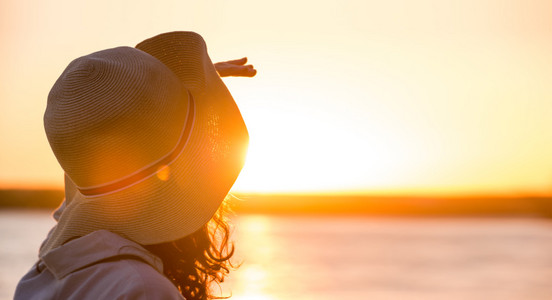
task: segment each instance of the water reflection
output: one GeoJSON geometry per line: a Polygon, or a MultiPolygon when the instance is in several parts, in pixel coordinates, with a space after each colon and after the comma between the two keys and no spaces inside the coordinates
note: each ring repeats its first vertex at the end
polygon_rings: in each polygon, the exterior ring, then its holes
{"type": "Polygon", "coordinates": [[[277,251],[278,247],[274,240],[272,232],[274,231],[269,217],[258,215],[247,216],[235,220],[237,227],[235,234],[236,239],[238,240],[237,245],[236,260],[242,264],[239,270],[233,273],[229,282],[227,285],[231,286],[232,299],[243,300],[255,299],[264,300],[269,300],[276,299],[269,295],[267,289],[270,283],[274,279],[269,277],[270,272],[268,270],[270,263],[274,258],[274,252],[277,251]],[[247,249],[247,251],[242,250],[247,249]]]}
{"type": "Polygon", "coordinates": [[[237,257],[242,263],[241,268],[232,273],[224,286],[226,295],[233,295],[232,299],[285,299],[467,299],[551,299],[552,285],[549,279],[552,274],[552,224],[536,220],[510,219],[499,220],[485,219],[380,219],[357,217],[257,216],[246,215],[235,218],[237,257]]]}

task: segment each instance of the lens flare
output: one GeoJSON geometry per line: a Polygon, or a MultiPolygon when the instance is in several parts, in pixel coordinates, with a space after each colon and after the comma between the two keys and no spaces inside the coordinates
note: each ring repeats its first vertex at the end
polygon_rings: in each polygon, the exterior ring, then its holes
{"type": "Polygon", "coordinates": [[[165,165],[158,167],[156,174],[157,178],[163,181],[167,181],[170,177],[170,167],[166,165],[165,165]]]}

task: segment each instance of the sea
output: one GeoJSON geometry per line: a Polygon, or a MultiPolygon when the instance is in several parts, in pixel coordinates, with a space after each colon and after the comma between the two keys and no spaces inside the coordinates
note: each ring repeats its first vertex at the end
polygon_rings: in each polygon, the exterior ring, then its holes
{"type": "MultiPolygon", "coordinates": [[[[213,287],[216,293],[238,300],[313,299],[321,300],[374,299],[552,299],[552,221],[543,219],[521,218],[388,218],[363,216],[259,215],[241,215],[233,218],[236,249],[235,262],[241,264],[220,287],[213,287]]],[[[0,299],[12,299],[15,287],[19,279],[37,259],[37,248],[54,222],[48,211],[0,210],[0,299]]]]}

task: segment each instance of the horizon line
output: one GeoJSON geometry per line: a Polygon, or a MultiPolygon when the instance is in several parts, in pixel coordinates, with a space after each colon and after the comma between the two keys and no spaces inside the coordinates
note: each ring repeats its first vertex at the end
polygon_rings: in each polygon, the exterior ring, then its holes
{"type": "MultiPolygon", "coordinates": [[[[385,198],[525,198],[529,197],[548,198],[552,197],[552,191],[548,192],[540,191],[488,191],[484,192],[478,191],[452,191],[448,192],[442,190],[434,191],[418,189],[415,191],[397,188],[398,189],[378,190],[360,190],[362,189],[314,191],[313,190],[297,191],[261,191],[231,190],[228,194],[236,196],[284,196],[288,195],[299,196],[317,196],[362,197],[385,198]]],[[[0,184],[0,190],[40,191],[40,190],[63,191],[63,186],[42,184],[36,185],[12,184],[0,184]]]]}

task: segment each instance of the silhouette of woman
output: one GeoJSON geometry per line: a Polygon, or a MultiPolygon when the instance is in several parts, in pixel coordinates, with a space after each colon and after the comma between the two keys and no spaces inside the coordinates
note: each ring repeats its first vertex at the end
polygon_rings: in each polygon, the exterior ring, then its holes
{"type": "Polygon", "coordinates": [[[223,281],[232,265],[229,260],[235,251],[229,239],[229,225],[224,216],[226,196],[242,168],[248,140],[248,134],[238,107],[219,76],[255,76],[256,70],[243,59],[213,64],[209,58],[203,37],[193,32],[170,32],[153,37],[140,43],[135,47],[120,47],[99,51],[76,59],[69,64],[51,89],[44,117],[44,124],[49,143],[65,174],[65,201],[53,215],[58,222],[40,248],[39,260],[21,280],[16,290],[15,299],[183,299],[211,299],[210,283],[223,281]]]}

